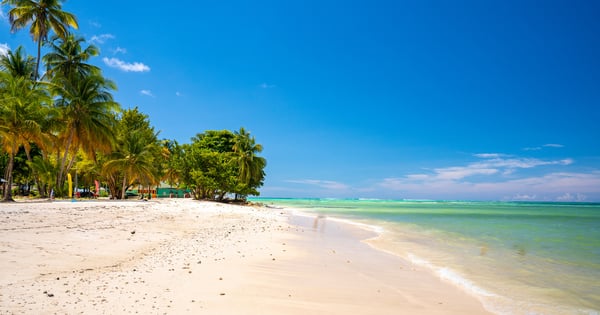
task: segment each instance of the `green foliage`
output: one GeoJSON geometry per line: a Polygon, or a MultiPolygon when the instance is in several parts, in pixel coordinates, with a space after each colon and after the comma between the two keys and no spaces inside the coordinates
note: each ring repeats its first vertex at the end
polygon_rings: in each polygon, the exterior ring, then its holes
{"type": "Polygon", "coordinates": [[[75,16],[68,12],[62,11],[62,3],[58,0],[3,0],[1,4],[7,4],[15,6],[9,10],[8,16],[12,32],[24,28],[31,23],[29,31],[34,41],[38,43],[38,54],[36,66],[33,79],[37,81],[41,56],[41,46],[47,39],[50,31],[54,31],[57,36],[64,38],[69,34],[69,27],[77,28],[78,24],[75,16]]]}
{"type": "Polygon", "coordinates": [[[220,131],[207,131],[192,138],[192,143],[183,145],[180,165],[182,182],[192,189],[195,199],[216,199],[221,200],[228,194],[234,194],[236,199],[240,197],[244,198],[248,195],[259,195],[257,190],[263,183],[265,162],[264,158],[255,155],[258,147],[247,132],[233,133],[226,130],[220,131]],[[246,174],[242,174],[242,170],[246,170],[246,174]],[[243,148],[241,143],[246,144],[243,148]]]}
{"type": "Polygon", "coordinates": [[[222,200],[231,196],[243,199],[249,195],[258,195],[265,176],[266,160],[258,155],[263,149],[242,127],[239,131],[211,130],[195,135],[189,144],[180,144],[173,140],[158,140],[158,133],[151,124],[148,116],[136,108],[124,110],[114,100],[112,92],[117,89],[115,83],[104,77],[100,68],[89,63],[90,59],[99,54],[98,48],[85,42],[84,38],[69,33],[70,28],[77,28],[76,16],[62,10],[62,0],[2,0],[2,5],[9,5],[8,18],[13,32],[27,27],[37,45],[37,58],[29,56],[21,46],[0,57],[0,171],[8,182],[3,199],[12,200],[12,182],[28,188],[35,182],[41,197],[48,196],[52,189],[57,197],[67,195],[66,173],[77,174],[79,186],[90,187],[99,179],[114,198],[121,198],[132,185],[154,186],[166,181],[171,187],[190,188],[196,199],[213,199],[222,200]],[[38,70],[42,61],[47,72],[38,82],[38,70]],[[49,51],[42,59],[41,44],[47,45],[49,51]],[[48,41],[50,33],[56,34],[48,41]]]}

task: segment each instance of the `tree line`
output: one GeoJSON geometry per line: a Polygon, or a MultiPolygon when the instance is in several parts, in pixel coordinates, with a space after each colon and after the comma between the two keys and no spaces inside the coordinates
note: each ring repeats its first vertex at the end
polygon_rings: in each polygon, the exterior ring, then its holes
{"type": "Polygon", "coordinates": [[[263,149],[243,127],[236,131],[206,131],[191,138],[191,143],[181,144],[174,140],[159,139],[159,134],[150,123],[149,117],[137,108],[125,109],[114,100],[112,93],[117,88],[115,83],[104,76],[100,68],[89,63],[90,59],[99,55],[99,49],[70,31],[78,27],[76,16],[63,10],[60,0],[3,0],[2,4],[11,6],[8,15],[12,32],[29,27],[29,31],[37,47],[37,57],[28,55],[21,46],[0,56],[0,169],[4,171],[4,201],[12,201],[12,183],[34,185],[40,197],[48,197],[51,191],[58,197],[68,195],[67,174],[76,175],[83,187],[90,187],[95,180],[100,180],[114,198],[125,198],[127,190],[135,185],[154,188],[162,182],[174,187],[190,189],[195,199],[223,199],[230,195],[242,200],[249,195],[258,195],[265,177],[266,160],[258,155],[263,149]],[[49,52],[42,56],[40,51],[43,45],[49,52]],[[46,70],[41,75],[40,67],[46,70]]]}

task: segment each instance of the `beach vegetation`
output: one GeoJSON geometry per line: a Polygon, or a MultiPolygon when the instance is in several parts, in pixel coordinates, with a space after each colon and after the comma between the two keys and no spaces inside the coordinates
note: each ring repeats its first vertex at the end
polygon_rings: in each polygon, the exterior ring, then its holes
{"type": "MultiPolygon", "coordinates": [[[[68,195],[67,174],[77,181],[75,189],[89,192],[99,180],[113,198],[121,199],[133,194],[127,191],[136,186],[150,188],[166,183],[173,188],[191,191],[194,199],[229,200],[243,200],[250,195],[258,195],[265,177],[266,160],[259,155],[263,147],[242,127],[238,131],[220,130],[209,130],[192,137],[190,143],[179,144],[176,140],[160,139],[148,116],[137,107],[126,109],[113,98],[117,87],[116,83],[105,77],[101,69],[90,62],[101,53],[99,49],[71,30],[77,28],[76,16],[62,10],[62,3],[58,0],[3,0],[2,4],[11,6],[8,16],[12,32],[28,27],[33,40],[37,45],[37,57],[31,56],[20,46],[0,56],[0,170],[3,177],[3,200],[13,201],[13,181],[19,187],[26,187],[29,196],[33,186],[40,197],[64,197],[68,195]],[[40,67],[46,69],[40,77],[40,67]],[[47,53],[42,56],[42,45],[47,53]]],[[[23,189],[15,189],[17,193],[24,194],[23,189]]]]}
{"type": "MultiPolygon", "coordinates": [[[[44,107],[50,100],[47,91],[33,81],[27,65],[30,58],[20,54],[23,52],[18,49],[14,54],[9,54],[1,57],[0,68],[0,97],[2,103],[0,110],[0,139],[3,151],[8,154],[8,162],[5,168],[4,177],[10,188],[13,182],[14,159],[22,145],[28,157],[31,149],[31,143],[41,140],[42,122],[45,118],[44,107]],[[14,68],[6,65],[22,64],[25,68],[18,67],[14,68]]],[[[11,189],[4,189],[3,200],[8,201],[12,200],[11,189]]]]}
{"type": "Polygon", "coordinates": [[[62,3],[58,0],[3,0],[1,4],[6,4],[14,6],[8,12],[9,21],[13,32],[26,27],[30,25],[29,31],[32,38],[37,44],[37,60],[34,72],[34,80],[38,79],[41,56],[41,47],[46,42],[51,30],[59,37],[64,38],[68,36],[70,27],[78,28],[78,24],[76,18],[73,14],[62,10],[62,3]]]}
{"type": "Polygon", "coordinates": [[[232,194],[236,199],[244,199],[249,195],[259,195],[258,188],[263,184],[266,161],[255,154],[263,148],[256,144],[254,138],[241,127],[241,132],[232,132],[227,130],[213,131],[207,131],[194,136],[191,144],[184,144],[182,148],[181,157],[182,182],[191,189],[196,199],[212,199],[223,200],[227,194],[232,194]],[[242,174],[243,169],[248,172],[242,174]]]}
{"type": "Polygon", "coordinates": [[[155,185],[159,183],[160,148],[158,138],[158,134],[151,125],[148,116],[140,112],[137,107],[132,109],[124,110],[118,120],[116,131],[116,145],[111,153],[103,157],[102,173],[107,179],[108,186],[112,195],[119,199],[127,197],[126,192],[133,184],[141,184],[146,186],[155,185]]]}

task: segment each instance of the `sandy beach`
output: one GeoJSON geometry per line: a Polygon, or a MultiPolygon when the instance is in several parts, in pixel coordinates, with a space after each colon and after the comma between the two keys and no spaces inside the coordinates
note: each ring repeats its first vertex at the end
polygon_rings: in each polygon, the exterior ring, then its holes
{"type": "Polygon", "coordinates": [[[374,249],[361,241],[376,236],[374,232],[324,218],[301,217],[280,209],[238,206],[181,199],[147,201],[85,201],[25,202],[0,204],[0,313],[5,314],[341,314],[487,314],[481,303],[474,297],[400,258],[374,249]]]}

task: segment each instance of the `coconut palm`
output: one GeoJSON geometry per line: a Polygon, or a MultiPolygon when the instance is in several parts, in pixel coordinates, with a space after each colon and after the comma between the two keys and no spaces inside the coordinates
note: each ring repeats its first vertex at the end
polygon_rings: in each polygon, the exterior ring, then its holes
{"type": "Polygon", "coordinates": [[[57,170],[56,164],[52,159],[44,158],[41,156],[36,156],[29,164],[30,168],[36,173],[38,178],[37,183],[40,196],[44,197],[48,195],[50,191],[55,187],[53,182],[56,178],[57,170]]]}
{"type": "Polygon", "coordinates": [[[39,74],[39,68],[41,56],[41,45],[46,42],[51,29],[57,35],[62,38],[66,38],[69,27],[78,28],[78,24],[75,16],[68,12],[62,11],[62,5],[60,0],[3,0],[1,4],[6,4],[14,6],[8,13],[9,21],[11,25],[11,31],[16,31],[25,27],[31,23],[29,31],[34,40],[38,45],[37,60],[34,74],[34,78],[37,79],[39,74]]]}
{"type": "MultiPolygon", "coordinates": [[[[33,75],[35,67],[35,59],[31,56],[26,54],[22,46],[19,46],[16,50],[10,51],[5,55],[0,56],[0,70],[5,72],[7,75],[15,77],[20,77],[33,80],[33,75]]],[[[52,132],[47,132],[52,122],[52,118],[55,116],[53,111],[47,107],[43,107],[45,118],[38,122],[41,128],[41,132],[31,136],[30,141],[36,144],[40,148],[46,148],[51,141],[52,132]]],[[[33,163],[30,153],[29,144],[26,144],[25,152],[28,159],[29,163],[33,163]]],[[[32,169],[35,181],[39,188],[39,182],[36,169],[32,169]]]]}
{"type": "Polygon", "coordinates": [[[81,44],[86,41],[81,37],[76,37],[70,33],[64,39],[55,35],[49,45],[51,52],[47,53],[43,58],[47,68],[46,74],[50,77],[57,75],[61,75],[69,78],[75,75],[83,76],[100,73],[100,68],[87,63],[91,56],[96,56],[100,53],[98,49],[95,45],[90,45],[83,49],[81,44]]]}
{"type": "Polygon", "coordinates": [[[255,143],[255,138],[250,136],[250,134],[244,128],[240,128],[240,130],[235,132],[235,135],[233,148],[239,168],[239,178],[242,183],[248,185],[253,182],[260,182],[264,176],[263,170],[266,165],[266,160],[256,154],[262,152],[262,145],[255,143]]]}
{"type": "Polygon", "coordinates": [[[122,192],[121,196],[124,198],[128,186],[136,182],[141,183],[152,183],[156,182],[156,168],[154,164],[154,159],[156,150],[155,143],[148,142],[140,131],[136,130],[124,136],[124,140],[119,149],[111,155],[110,160],[104,164],[105,172],[109,172],[121,171],[123,176],[122,187],[122,192]]]}
{"type": "Polygon", "coordinates": [[[30,143],[40,138],[41,131],[40,122],[45,118],[42,103],[49,99],[47,94],[37,86],[27,77],[19,76],[15,77],[6,72],[0,72],[0,101],[2,105],[0,108],[0,138],[2,147],[9,156],[8,164],[6,168],[5,175],[9,188],[4,191],[3,201],[12,201],[11,188],[13,178],[12,173],[14,165],[14,159],[20,146],[23,146],[29,158],[30,143]]]}
{"type": "Polygon", "coordinates": [[[64,145],[57,180],[58,187],[62,186],[67,169],[72,165],[76,151],[80,148],[93,159],[96,152],[109,152],[115,140],[113,131],[115,127],[115,112],[121,109],[119,104],[114,101],[110,91],[116,89],[114,83],[97,74],[80,77],[68,78],[61,76],[56,77],[49,84],[50,89],[57,98],[55,105],[59,110],[63,127],[60,134],[60,139],[64,145]],[[71,157],[71,161],[67,164],[69,153],[71,157]]]}
{"type": "Polygon", "coordinates": [[[166,182],[172,187],[180,182],[181,175],[181,171],[178,166],[178,161],[180,154],[181,148],[178,143],[174,140],[165,140],[167,139],[161,141],[161,146],[160,151],[163,163],[162,167],[163,173],[161,180],[166,182]]]}
{"type": "Polygon", "coordinates": [[[12,51],[8,51],[6,55],[0,55],[0,70],[5,72],[14,77],[19,77],[32,78],[34,73],[35,65],[34,57],[26,55],[23,47],[19,46],[16,50],[12,51]]]}

